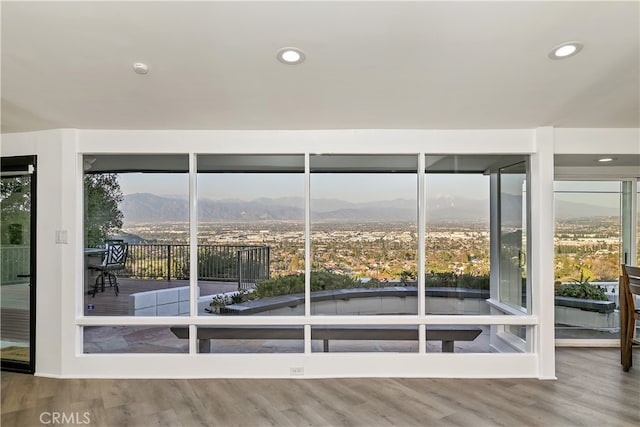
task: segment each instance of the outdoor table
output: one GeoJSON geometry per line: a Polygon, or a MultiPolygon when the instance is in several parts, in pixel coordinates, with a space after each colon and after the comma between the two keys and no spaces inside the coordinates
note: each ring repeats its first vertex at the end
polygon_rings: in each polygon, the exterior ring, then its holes
{"type": "Polygon", "coordinates": [[[100,263],[104,254],[106,253],[106,249],[102,248],[84,248],[84,285],[85,293],[88,293],[91,285],[95,280],[97,276],[97,273],[92,274],[92,270],[89,269],[89,265],[94,265],[100,263]]]}

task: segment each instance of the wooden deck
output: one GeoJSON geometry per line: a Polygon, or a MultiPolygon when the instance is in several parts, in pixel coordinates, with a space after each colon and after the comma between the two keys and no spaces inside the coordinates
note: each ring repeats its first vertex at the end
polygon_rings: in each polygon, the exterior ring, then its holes
{"type": "Polygon", "coordinates": [[[27,343],[29,340],[29,334],[30,330],[29,325],[29,284],[13,284],[11,285],[4,285],[0,287],[0,324],[2,341],[17,342],[27,343]]]}
{"type": "MultiPolygon", "coordinates": [[[[107,283],[104,292],[97,292],[94,298],[91,294],[85,294],[84,314],[90,316],[124,316],[129,315],[128,310],[129,299],[128,296],[133,293],[155,290],[166,289],[178,287],[189,286],[189,281],[183,280],[162,281],[158,280],[139,280],[119,278],[119,287],[120,293],[116,296],[113,288],[110,288],[107,283]],[[93,305],[93,309],[89,310],[88,305],[93,305]]],[[[215,294],[223,292],[231,292],[237,290],[237,282],[223,282],[203,281],[198,283],[200,290],[201,296],[215,294]]]]}

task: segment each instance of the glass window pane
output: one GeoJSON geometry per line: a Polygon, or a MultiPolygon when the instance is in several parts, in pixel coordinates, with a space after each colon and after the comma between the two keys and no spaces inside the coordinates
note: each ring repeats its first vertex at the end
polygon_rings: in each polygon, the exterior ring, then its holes
{"type": "Polygon", "coordinates": [[[85,237],[85,294],[84,314],[106,316],[172,316],[189,314],[189,270],[188,157],[184,155],[84,155],[85,237]]]}
{"type": "Polygon", "coordinates": [[[412,325],[324,325],[320,326],[311,326],[312,352],[381,352],[414,353],[418,352],[418,326],[412,325]]]}
{"type": "Polygon", "coordinates": [[[491,327],[484,325],[426,325],[427,353],[487,353],[491,352],[490,341],[490,333],[491,327]]]}
{"type": "Polygon", "coordinates": [[[189,353],[188,329],[185,336],[179,337],[171,331],[170,326],[84,326],[83,331],[83,350],[84,354],[97,353],[189,353]]]}
{"type": "Polygon", "coordinates": [[[198,263],[200,294],[198,315],[207,316],[244,315],[304,315],[304,269],[305,265],[304,242],[305,195],[304,184],[304,155],[198,155],[198,263]]]}
{"type": "Polygon", "coordinates": [[[493,290],[503,303],[527,310],[529,302],[526,277],[527,223],[527,157],[520,155],[426,155],[425,160],[426,228],[425,245],[425,273],[426,299],[425,308],[427,314],[457,315],[461,314],[476,315],[491,314],[492,310],[486,301],[491,297],[493,290]],[[494,276],[497,282],[491,283],[491,255],[498,258],[499,271],[494,276]],[[495,244],[497,250],[495,254],[491,254],[491,238],[499,240],[495,244]],[[495,230],[491,230],[491,218],[496,219],[495,230]]]}
{"type": "Polygon", "coordinates": [[[315,155],[310,157],[311,175],[311,242],[312,262],[311,289],[312,313],[319,315],[398,314],[417,314],[417,307],[415,275],[417,270],[417,156],[325,156],[315,155]],[[393,293],[404,292],[408,298],[398,295],[393,293]]]}
{"type": "Polygon", "coordinates": [[[468,314],[473,315],[490,314],[489,305],[484,301],[490,297],[489,197],[490,183],[489,176],[479,173],[427,173],[425,177],[426,183],[426,258],[425,263],[426,281],[426,313],[448,315],[468,314]]]}
{"type": "MultiPolygon", "coordinates": [[[[216,326],[198,326],[198,353],[304,353],[304,329],[302,325],[276,325],[268,326],[264,325],[216,326]]],[[[186,326],[180,328],[185,331],[186,326]]]]}

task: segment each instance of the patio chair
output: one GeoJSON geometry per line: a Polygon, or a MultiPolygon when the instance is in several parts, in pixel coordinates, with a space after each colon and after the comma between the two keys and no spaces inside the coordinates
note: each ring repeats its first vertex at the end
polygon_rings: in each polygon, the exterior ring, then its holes
{"type": "Polygon", "coordinates": [[[634,337],[636,326],[636,321],[640,320],[640,310],[636,308],[635,301],[636,295],[640,295],[640,267],[634,266],[623,265],[622,266],[622,274],[619,287],[620,305],[619,313],[620,319],[621,363],[625,372],[629,370],[632,365],[632,348],[633,344],[640,344],[640,340],[634,337]]]}
{"type": "Polygon", "coordinates": [[[104,292],[105,286],[105,279],[109,281],[109,286],[114,288],[115,295],[119,294],[118,280],[116,272],[124,268],[128,253],[128,244],[121,240],[107,240],[105,243],[105,254],[102,260],[101,264],[89,265],[88,268],[99,272],[92,291],[92,296],[94,297],[99,288],[104,292]]]}

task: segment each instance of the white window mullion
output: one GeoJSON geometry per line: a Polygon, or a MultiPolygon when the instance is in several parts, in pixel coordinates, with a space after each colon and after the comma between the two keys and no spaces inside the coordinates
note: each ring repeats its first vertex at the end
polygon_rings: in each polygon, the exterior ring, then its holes
{"type": "MultiPolygon", "coordinates": [[[[310,157],[309,153],[305,153],[304,161],[305,165],[305,223],[304,227],[305,241],[305,319],[309,320],[311,313],[311,296],[310,298],[311,287],[310,283],[311,279],[311,253],[310,240],[311,240],[310,227],[310,157]]],[[[304,342],[304,350],[306,354],[310,354],[312,350],[311,347],[311,329],[309,325],[305,325],[304,342]]]]}
{"type": "MultiPolygon", "coordinates": [[[[424,319],[426,311],[425,271],[426,253],[425,249],[426,247],[426,195],[425,172],[425,153],[419,153],[418,164],[418,192],[417,196],[418,204],[418,261],[417,269],[418,318],[424,319]]],[[[424,324],[419,325],[419,341],[418,343],[419,353],[426,353],[426,332],[424,324]]]]}
{"type": "Polygon", "coordinates": [[[621,242],[622,246],[621,263],[625,263],[629,265],[637,265],[636,255],[637,223],[637,180],[623,180],[621,183],[621,210],[621,242]]]}
{"type": "MultiPolygon", "coordinates": [[[[190,309],[191,317],[198,316],[198,301],[197,294],[198,280],[197,229],[197,156],[193,153],[189,153],[189,242],[190,264],[190,309]]],[[[189,338],[189,352],[194,355],[197,351],[196,326],[191,324],[189,338]]]]}

